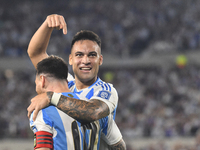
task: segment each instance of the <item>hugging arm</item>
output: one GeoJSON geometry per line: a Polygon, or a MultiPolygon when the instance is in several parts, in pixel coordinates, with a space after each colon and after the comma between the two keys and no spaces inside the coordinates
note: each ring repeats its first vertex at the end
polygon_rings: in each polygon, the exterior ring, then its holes
{"type": "Polygon", "coordinates": [[[81,122],[91,122],[107,116],[109,113],[109,109],[107,105],[103,102],[99,100],[94,100],[86,101],[74,99],[72,98],[66,97],[62,95],[57,105],[57,108],[61,110],[73,118],[80,121],[81,122]]]}
{"type": "MultiPolygon", "coordinates": [[[[57,104],[56,107],[64,112],[73,118],[80,121],[81,122],[91,122],[107,116],[110,113],[108,105],[102,101],[98,100],[94,100],[86,101],[72,98],[61,95],[57,104]]],[[[30,117],[31,113],[33,112],[33,118],[34,121],[38,113],[41,109],[46,107],[49,106],[51,98],[52,98],[53,92],[48,92],[35,96],[37,97],[32,98],[31,103],[27,109],[28,113],[28,117],[30,117]],[[34,110],[35,110],[34,113],[33,110],[34,110]]]]}

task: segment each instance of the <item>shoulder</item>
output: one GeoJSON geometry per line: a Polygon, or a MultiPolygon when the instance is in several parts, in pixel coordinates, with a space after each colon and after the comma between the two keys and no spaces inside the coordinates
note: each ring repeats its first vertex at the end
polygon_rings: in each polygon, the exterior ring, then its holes
{"type": "Polygon", "coordinates": [[[73,81],[75,80],[73,76],[69,73],[68,72],[68,77],[67,78],[68,82],[73,81]]]}
{"type": "Polygon", "coordinates": [[[104,95],[104,96],[107,95],[108,97],[112,95],[112,96],[117,97],[118,97],[118,95],[117,91],[114,87],[113,84],[104,82],[105,81],[99,80],[100,81],[96,82],[94,86],[93,85],[95,95],[97,95],[101,97],[104,95]]]}
{"type": "Polygon", "coordinates": [[[68,87],[71,88],[74,84],[75,86],[75,80],[73,76],[69,73],[68,74],[67,80],[68,82],[68,87]]]}
{"type": "Polygon", "coordinates": [[[55,106],[51,105],[39,111],[38,113],[35,121],[33,121],[33,112],[31,115],[30,119],[30,123],[34,123],[33,122],[37,124],[39,122],[44,122],[48,121],[48,122],[52,120],[50,119],[52,115],[56,114],[58,110],[57,109],[55,106]]]}
{"type": "Polygon", "coordinates": [[[113,85],[113,84],[105,82],[99,79],[94,85],[94,88],[103,90],[112,92],[112,91],[116,92],[116,90],[113,85]]]}

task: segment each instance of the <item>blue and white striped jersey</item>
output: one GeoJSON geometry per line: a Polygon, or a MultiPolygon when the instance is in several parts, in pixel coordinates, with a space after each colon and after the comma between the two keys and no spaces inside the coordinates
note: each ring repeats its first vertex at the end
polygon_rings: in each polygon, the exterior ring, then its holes
{"type": "Polygon", "coordinates": [[[107,83],[103,81],[98,77],[95,83],[90,86],[87,88],[80,90],[79,91],[76,87],[74,77],[73,79],[72,75],[68,74],[69,76],[68,80],[68,84],[69,88],[72,92],[77,94],[77,97],[78,95],[80,99],[88,101],[88,100],[95,99],[100,100],[106,103],[108,106],[110,110],[110,114],[112,114],[115,120],[115,118],[117,105],[118,103],[118,95],[116,90],[111,83],[107,83]]]}
{"type": "MultiPolygon", "coordinates": [[[[107,117],[103,118],[91,123],[83,125],[55,107],[54,106],[50,106],[40,111],[39,112],[35,121],[32,120],[32,116],[31,115],[30,122],[30,126],[34,133],[41,131],[45,131],[51,133],[53,136],[53,144],[54,150],[84,150],[89,149],[98,150],[100,145],[100,135],[104,138],[107,143],[114,144],[118,142],[122,137],[120,133],[112,129],[118,129],[112,117],[107,117]]],[[[64,95],[69,97],[73,97],[78,99],[77,95],[72,93],[61,93],[64,95]]]]}
{"type": "Polygon", "coordinates": [[[90,86],[87,88],[80,90],[77,89],[75,84],[75,80],[73,76],[69,73],[68,74],[68,84],[69,88],[72,92],[77,94],[77,97],[78,95],[80,99],[88,101],[88,100],[95,99],[100,100],[106,103],[108,106],[110,110],[110,114],[111,115],[107,116],[109,121],[108,126],[108,132],[102,132],[101,138],[101,142],[100,149],[103,150],[110,149],[109,145],[112,145],[117,143],[122,137],[121,133],[118,128],[114,120],[115,120],[116,112],[118,101],[118,94],[116,90],[113,86],[112,84],[104,82],[98,77],[95,83],[94,83],[90,86]]]}

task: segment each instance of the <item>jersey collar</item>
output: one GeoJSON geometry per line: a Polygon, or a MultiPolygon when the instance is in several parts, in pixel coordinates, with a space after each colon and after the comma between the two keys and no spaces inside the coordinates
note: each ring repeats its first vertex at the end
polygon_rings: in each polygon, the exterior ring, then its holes
{"type": "Polygon", "coordinates": [[[80,94],[83,90],[88,88],[89,89],[94,86],[94,85],[100,81],[102,80],[98,77],[97,78],[97,79],[93,84],[86,88],[79,90],[78,91],[75,84],[74,92],[78,94],[80,94]]]}

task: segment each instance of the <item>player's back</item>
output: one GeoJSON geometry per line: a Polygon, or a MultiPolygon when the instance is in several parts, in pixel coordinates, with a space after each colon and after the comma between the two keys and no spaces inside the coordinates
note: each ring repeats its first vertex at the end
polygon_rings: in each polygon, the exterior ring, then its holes
{"type": "MultiPolygon", "coordinates": [[[[31,127],[36,136],[35,139],[36,141],[35,146],[36,148],[39,144],[41,138],[37,137],[37,135],[42,135],[37,133],[42,133],[43,142],[48,142],[49,139],[44,140],[46,135],[44,134],[47,132],[51,134],[52,134],[53,142],[53,148],[56,150],[76,150],[99,149],[100,140],[101,132],[107,125],[108,118],[106,117],[91,123],[86,124],[82,124],[69,116],[55,107],[53,106],[49,106],[39,112],[37,117],[34,123],[31,119],[31,127]]],[[[77,98],[75,94],[71,94],[61,93],[66,96],[77,98]]]]}

